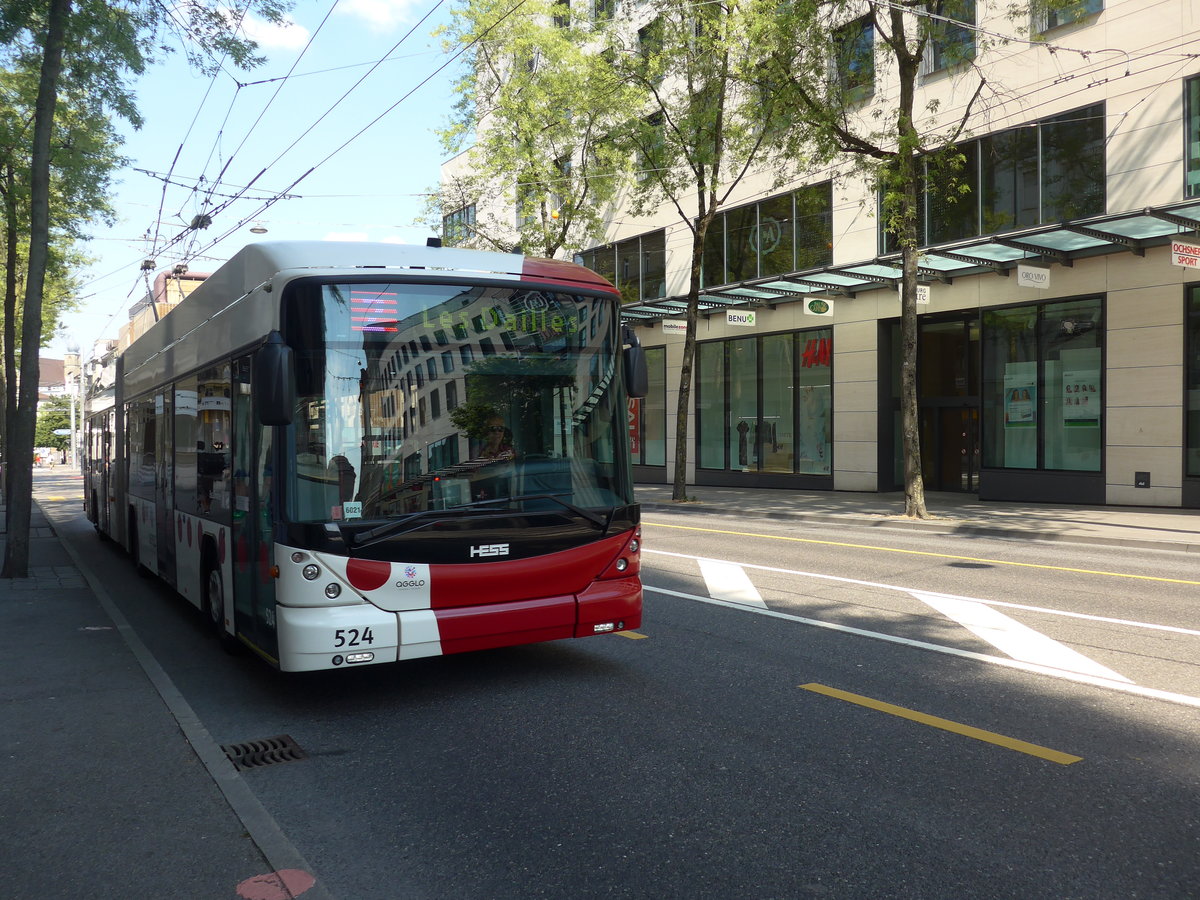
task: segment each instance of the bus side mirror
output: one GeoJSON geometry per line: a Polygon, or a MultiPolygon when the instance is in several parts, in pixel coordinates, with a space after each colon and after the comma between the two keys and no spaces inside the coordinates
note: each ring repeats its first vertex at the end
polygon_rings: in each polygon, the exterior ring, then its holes
{"type": "Polygon", "coordinates": [[[623,329],[625,347],[623,352],[624,376],[627,396],[632,399],[644,398],[648,392],[648,369],[644,351],[633,329],[626,326],[623,329]]]}
{"type": "Polygon", "coordinates": [[[267,342],[256,352],[254,364],[254,393],[260,424],[270,426],[291,424],[295,405],[295,381],[294,358],[292,348],[285,343],[278,331],[272,331],[268,337],[267,342]]]}

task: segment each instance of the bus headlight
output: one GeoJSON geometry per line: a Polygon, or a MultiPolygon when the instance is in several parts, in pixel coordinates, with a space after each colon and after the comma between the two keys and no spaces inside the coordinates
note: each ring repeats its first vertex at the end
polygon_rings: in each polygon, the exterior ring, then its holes
{"type": "Polygon", "coordinates": [[[321,572],[320,567],[314,564],[307,564],[302,570],[302,574],[305,579],[310,581],[318,578],[321,572]]]}
{"type": "Polygon", "coordinates": [[[341,590],[342,590],[339,584],[335,583],[329,583],[324,590],[325,596],[330,599],[334,599],[340,596],[341,590]]]}
{"type": "Polygon", "coordinates": [[[620,572],[624,572],[628,567],[628,560],[623,557],[617,560],[615,564],[615,568],[620,572]]]}
{"type": "Polygon", "coordinates": [[[291,559],[293,562],[298,564],[308,559],[308,554],[301,551],[294,551],[291,555],[291,559]]]}

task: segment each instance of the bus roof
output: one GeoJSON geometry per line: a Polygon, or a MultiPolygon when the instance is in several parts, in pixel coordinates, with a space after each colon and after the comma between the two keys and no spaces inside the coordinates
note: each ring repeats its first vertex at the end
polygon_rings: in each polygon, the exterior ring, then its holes
{"type": "Polygon", "coordinates": [[[435,277],[480,277],[560,283],[566,286],[617,293],[610,283],[588,269],[570,262],[525,256],[519,253],[504,253],[415,245],[330,241],[267,241],[247,245],[231,257],[212,277],[224,282],[223,290],[243,294],[282,273],[297,276],[305,275],[370,274],[369,270],[416,270],[435,277]]]}

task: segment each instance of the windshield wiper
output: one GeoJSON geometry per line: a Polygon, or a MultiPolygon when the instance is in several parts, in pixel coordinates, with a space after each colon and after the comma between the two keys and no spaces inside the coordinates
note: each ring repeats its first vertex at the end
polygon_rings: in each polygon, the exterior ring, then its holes
{"type": "Polygon", "coordinates": [[[519,495],[510,497],[501,497],[472,504],[473,506],[521,503],[534,500],[551,500],[594,525],[603,532],[607,531],[615,512],[615,508],[609,508],[604,516],[578,506],[562,499],[563,496],[568,496],[570,492],[561,493],[546,493],[519,495]]]}
{"type": "Polygon", "coordinates": [[[349,542],[352,549],[358,549],[430,524],[429,520],[439,521],[444,518],[457,518],[463,511],[480,504],[469,504],[448,509],[434,509],[415,512],[398,519],[392,520],[363,532],[355,534],[349,542]]]}
{"type": "Polygon", "coordinates": [[[536,500],[550,500],[582,518],[603,532],[607,532],[616,509],[610,508],[604,516],[583,508],[562,499],[565,494],[542,493],[497,498],[465,504],[447,509],[418,511],[357,534],[348,542],[352,549],[359,549],[431,524],[430,520],[437,521],[448,518],[458,518],[465,514],[504,503],[511,508],[513,504],[536,500]]]}

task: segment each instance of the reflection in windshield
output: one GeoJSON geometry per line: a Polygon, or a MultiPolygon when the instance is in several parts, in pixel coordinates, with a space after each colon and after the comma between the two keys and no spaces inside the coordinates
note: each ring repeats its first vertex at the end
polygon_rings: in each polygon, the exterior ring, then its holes
{"type": "Polygon", "coordinates": [[[632,502],[628,459],[620,439],[626,420],[615,362],[616,310],[612,302],[547,291],[441,285],[337,283],[302,286],[288,304],[287,340],[296,349],[298,406],[294,422],[294,469],[287,498],[292,521],[351,521],[401,517],[430,510],[518,508],[522,511],[611,508],[632,502]]]}

